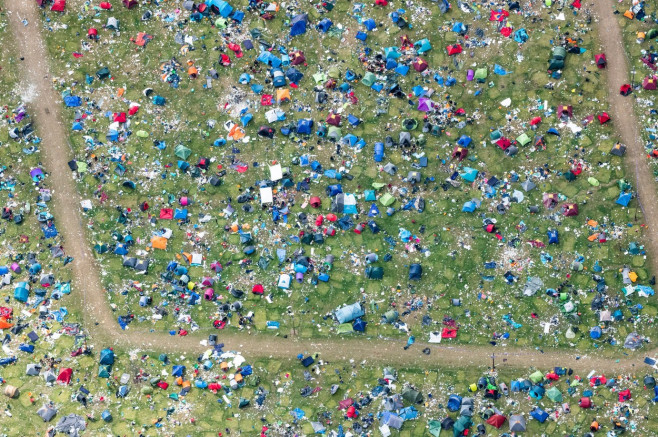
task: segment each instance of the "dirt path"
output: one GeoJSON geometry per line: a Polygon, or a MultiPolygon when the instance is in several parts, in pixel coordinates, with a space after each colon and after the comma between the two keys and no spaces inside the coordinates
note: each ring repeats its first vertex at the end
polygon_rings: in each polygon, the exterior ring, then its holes
{"type": "MultiPolygon", "coordinates": [[[[39,12],[34,0],[6,0],[6,6],[12,31],[18,48],[25,84],[37,89],[37,97],[29,104],[38,132],[42,139],[43,162],[50,173],[50,185],[54,188],[53,206],[58,228],[63,237],[66,253],[74,257],[74,296],[79,295],[85,319],[85,327],[98,345],[118,345],[129,348],[197,354],[205,350],[199,335],[180,337],[138,329],[121,330],[107,304],[105,293],[101,286],[99,270],[85,236],[85,224],[79,208],[80,198],[67,164],[72,155],[61,111],[61,102],[50,80],[47,50],[43,43],[39,12]],[[22,19],[27,19],[28,25],[24,26],[22,19]]],[[[621,361],[592,355],[577,358],[575,351],[545,351],[510,347],[466,346],[451,347],[417,343],[409,351],[402,351],[402,340],[374,339],[336,339],[318,340],[276,337],[268,334],[249,335],[216,331],[227,349],[238,350],[250,357],[271,357],[279,359],[293,359],[299,352],[320,353],[321,358],[329,361],[353,359],[358,362],[363,361],[410,366],[448,366],[452,368],[470,366],[487,366],[491,361],[491,354],[496,353],[496,367],[537,367],[567,366],[581,372],[597,371],[615,373],[631,369],[646,355],[652,356],[658,351],[644,352],[626,357],[621,361]],[[420,350],[429,345],[432,351],[431,355],[423,355],[420,350]]],[[[626,76],[626,66],[618,28],[608,7],[596,6],[601,13],[603,26],[602,38],[609,60],[611,112],[624,140],[629,146],[629,166],[637,165],[640,180],[647,188],[639,187],[641,196],[646,199],[651,198],[648,190],[652,189],[652,178],[642,158],[642,149],[630,101],[620,98],[616,90],[626,76]]],[[[658,220],[655,206],[646,204],[647,222],[653,226],[658,220]]],[[[654,243],[649,247],[654,265],[658,265],[658,247],[654,243]]]]}

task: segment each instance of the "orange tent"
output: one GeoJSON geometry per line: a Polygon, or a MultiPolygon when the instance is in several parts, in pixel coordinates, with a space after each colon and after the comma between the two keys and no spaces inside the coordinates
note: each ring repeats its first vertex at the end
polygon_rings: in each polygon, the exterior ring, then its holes
{"type": "Polygon", "coordinates": [[[5,317],[1,317],[0,320],[0,329],[7,329],[13,327],[14,325],[13,323],[9,323],[5,317]]]}
{"type": "Polygon", "coordinates": [[[190,253],[184,252],[183,251],[182,255],[190,264],[192,261],[192,255],[190,253]]]}
{"type": "Polygon", "coordinates": [[[277,103],[281,103],[285,101],[290,101],[291,99],[290,93],[288,89],[278,89],[276,99],[277,103]]]}
{"type": "Polygon", "coordinates": [[[245,135],[245,131],[236,124],[231,128],[231,129],[228,136],[236,141],[242,139],[245,135]]]}
{"type": "Polygon", "coordinates": [[[153,237],[151,240],[152,248],[157,249],[166,250],[167,248],[167,239],[163,237],[153,237]]]}
{"type": "Polygon", "coordinates": [[[196,67],[192,66],[191,65],[188,69],[188,76],[193,79],[198,77],[198,70],[196,67]]]}

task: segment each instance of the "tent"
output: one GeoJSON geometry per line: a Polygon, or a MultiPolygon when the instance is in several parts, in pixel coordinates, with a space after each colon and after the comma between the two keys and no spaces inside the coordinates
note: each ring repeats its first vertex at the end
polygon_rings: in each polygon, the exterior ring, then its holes
{"type": "Polygon", "coordinates": [[[111,373],[111,367],[108,365],[100,365],[99,368],[98,377],[103,378],[109,378],[111,373]]]}
{"type": "Polygon", "coordinates": [[[423,395],[419,392],[411,388],[407,387],[402,392],[402,397],[408,402],[413,404],[417,404],[423,402],[423,395]]]}
{"type": "Polygon", "coordinates": [[[509,419],[509,423],[510,431],[513,432],[525,432],[527,428],[526,423],[526,421],[524,417],[520,415],[512,415],[509,419]]]}
{"type": "Polygon", "coordinates": [[[562,205],[562,211],[565,216],[577,216],[578,214],[578,205],[573,203],[567,203],[562,205]]]}
{"type": "Polygon", "coordinates": [[[38,415],[42,418],[44,422],[48,422],[53,419],[57,412],[54,408],[50,407],[51,406],[44,405],[37,411],[37,415],[38,415]]]}
{"type": "Polygon", "coordinates": [[[378,280],[383,278],[384,272],[382,267],[376,267],[370,266],[365,268],[365,276],[369,279],[378,280]]]}
{"type": "Polygon", "coordinates": [[[365,315],[365,313],[361,306],[359,302],[353,304],[342,307],[336,310],[334,314],[339,323],[345,323],[353,321],[357,318],[365,315]]]}
{"type": "Polygon", "coordinates": [[[621,192],[619,196],[619,197],[615,203],[622,206],[627,207],[632,197],[632,193],[622,192],[621,192]]]}
{"type": "Polygon", "coordinates": [[[506,417],[501,414],[495,414],[490,417],[490,418],[486,420],[486,423],[496,428],[496,429],[500,429],[505,422],[506,421],[506,417]]]}
{"type": "Polygon", "coordinates": [[[66,0],[54,0],[53,4],[51,7],[51,11],[62,12],[65,10],[66,2],[66,0]]]}
{"type": "Polygon", "coordinates": [[[453,436],[455,437],[465,435],[464,432],[470,428],[474,424],[471,418],[467,416],[460,416],[458,420],[454,423],[453,428],[453,436]]]}
{"type": "Polygon", "coordinates": [[[308,22],[308,14],[303,13],[297,15],[292,18],[290,26],[290,35],[291,37],[306,33],[306,30],[308,22]]]}
{"type": "Polygon", "coordinates": [[[536,407],[530,412],[530,416],[534,418],[536,420],[541,423],[543,423],[548,419],[549,415],[543,410],[537,407],[536,407]]]}
{"type": "Polygon", "coordinates": [[[327,18],[323,18],[317,25],[317,28],[320,32],[325,33],[330,29],[333,24],[331,20],[327,18]]]}
{"type": "Polygon", "coordinates": [[[658,77],[651,75],[653,76],[646,76],[643,81],[642,83],[643,89],[648,90],[656,90],[658,86],[658,77]]]}
{"type": "Polygon", "coordinates": [[[626,151],[626,146],[620,143],[616,143],[613,147],[610,152],[613,155],[618,156],[620,157],[624,155],[626,151]]]}
{"type": "Polygon", "coordinates": [[[409,280],[420,280],[422,275],[422,267],[419,263],[415,263],[410,265],[409,270],[409,280]]]}
{"type": "Polygon", "coordinates": [[[546,391],[546,395],[551,401],[556,402],[562,402],[563,398],[561,391],[557,388],[558,387],[553,386],[546,391]]]}
{"type": "Polygon", "coordinates": [[[606,57],[605,54],[602,53],[600,54],[595,55],[595,60],[597,67],[597,68],[602,69],[606,67],[607,63],[606,57]]]}
{"type": "Polygon", "coordinates": [[[115,356],[114,352],[112,349],[106,348],[106,349],[101,350],[99,363],[102,365],[112,365],[114,364],[115,356]]]}
{"type": "Polygon", "coordinates": [[[462,46],[459,44],[451,44],[446,47],[447,53],[449,56],[456,55],[462,52],[462,46]]]}
{"type": "Polygon", "coordinates": [[[57,382],[61,384],[67,385],[70,384],[73,371],[71,368],[65,368],[60,371],[60,372],[57,378],[57,382]]]}

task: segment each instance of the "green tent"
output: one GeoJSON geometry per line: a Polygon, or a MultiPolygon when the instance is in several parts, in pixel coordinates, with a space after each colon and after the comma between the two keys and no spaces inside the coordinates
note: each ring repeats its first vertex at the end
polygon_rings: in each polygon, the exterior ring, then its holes
{"type": "Polygon", "coordinates": [[[428,422],[429,432],[432,436],[436,437],[440,437],[441,431],[441,422],[437,420],[432,420],[428,422]]]}
{"type": "Polygon", "coordinates": [[[385,206],[389,206],[394,203],[395,199],[390,193],[385,193],[385,194],[381,196],[379,200],[381,204],[385,206]]]}
{"type": "Polygon", "coordinates": [[[483,81],[486,79],[488,75],[488,71],[486,67],[484,68],[480,68],[476,69],[474,77],[475,80],[479,80],[483,81]]]}
{"type": "Polygon", "coordinates": [[[348,334],[354,332],[354,331],[353,327],[351,323],[343,323],[338,326],[337,333],[340,334],[348,334]]]}
{"type": "Polygon", "coordinates": [[[600,185],[599,181],[595,178],[593,177],[589,177],[588,180],[589,184],[593,186],[598,186],[600,185]]]}
{"type": "Polygon", "coordinates": [[[76,161],[77,165],[77,172],[79,173],[83,173],[87,171],[88,167],[86,162],[80,161],[76,161]]]}
{"type": "Polygon", "coordinates": [[[402,392],[402,397],[408,402],[413,404],[417,404],[422,402],[424,398],[423,397],[421,393],[411,388],[407,387],[402,392]]]}
{"type": "Polygon", "coordinates": [[[536,384],[540,382],[544,379],[544,375],[541,371],[537,370],[536,372],[532,373],[529,377],[529,378],[532,382],[536,384]]]}
{"type": "Polygon", "coordinates": [[[473,424],[472,419],[467,416],[460,416],[458,420],[454,423],[453,430],[453,437],[463,436],[465,430],[469,429],[473,424]]]}
{"type": "Polygon", "coordinates": [[[367,72],[364,76],[361,81],[365,86],[371,87],[375,82],[376,78],[375,74],[371,72],[367,72]]]}
{"type": "Polygon", "coordinates": [[[335,79],[341,78],[340,77],[341,74],[339,68],[335,66],[332,66],[328,71],[328,76],[335,79]]]}
{"type": "Polygon", "coordinates": [[[553,53],[553,59],[559,60],[563,60],[567,57],[566,56],[567,53],[565,48],[561,46],[557,46],[559,47],[554,47],[553,50],[552,55],[553,53]]]}
{"type": "Polygon", "coordinates": [[[563,398],[561,391],[556,387],[551,387],[550,389],[546,391],[546,396],[551,400],[554,402],[562,402],[563,398]]]}
{"type": "Polygon", "coordinates": [[[653,39],[657,37],[658,37],[658,29],[655,28],[650,30],[646,33],[646,37],[649,39],[653,39]]]}
{"type": "Polygon", "coordinates": [[[502,134],[498,129],[494,130],[490,133],[490,138],[492,141],[496,141],[502,137],[502,134]]]}
{"type": "Polygon", "coordinates": [[[383,183],[373,182],[371,186],[377,190],[382,188],[386,186],[387,185],[383,183]]]}
{"type": "Polygon", "coordinates": [[[98,377],[103,378],[109,378],[110,376],[111,370],[111,366],[107,365],[100,365],[99,368],[98,377]]]}
{"type": "Polygon", "coordinates": [[[315,73],[313,76],[314,81],[315,79],[316,84],[320,84],[326,82],[327,78],[327,75],[324,73],[322,73],[318,72],[320,73],[315,73]]]}
{"type": "Polygon", "coordinates": [[[177,145],[175,149],[175,155],[180,158],[182,159],[186,159],[190,156],[191,152],[192,151],[188,148],[182,145],[177,145]]]}
{"type": "Polygon", "coordinates": [[[365,274],[368,279],[371,279],[378,280],[382,279],[384,274],[383,269],[382,267],[376,267],[370,266],[365,269],[365,274]]]}
{"type": "Polygon", "coordinates": [[[99,70],[98,70],[96,74],[99,80],[102,80],[107,78],[110,76],[110,72],[109,68],[105,67],[99,70]]]}
{"type": "Polygon", "coordinates": [[[141,393],[145,395],[149,395],[153,393],[153,388],[149,386],[145,386],[141,388],[141,393]]]}
{"type": "Polygon", "coordinates": [[[219,30],[223,29],[227,27],[227,21],[225,18],[221,17],[220,17],[215,21],[215,25],[219,30]]]}
{"type": "Polygon", "coordinates": [[[524,146],[528,144],[531,140],[529,136],[525,133],[524,133],[517,137],[516,140],[521,146],[524,146]]]}
{"type": "Polygon", "coordinates": [[[94,247],[94,249],[97,253],[102,254],[108,252],[108,246],[105,244],[101,243],[97,243],[94,247]]]}
{"type": "Polygon", "coordinates": [[[136,132],[136,136],[140,137],[141,138],[147,138],[149,135],[149,133],[143,130],[140,130],[136,132]]]}
{"type": "Polygon", "coordinates": [[[548,71],[549,70],[553,71],[555,70],[559,70],[563,68],[564,68],[564,61],[562,60],[555,59],[551,59],[549,63],[548,71]]]}

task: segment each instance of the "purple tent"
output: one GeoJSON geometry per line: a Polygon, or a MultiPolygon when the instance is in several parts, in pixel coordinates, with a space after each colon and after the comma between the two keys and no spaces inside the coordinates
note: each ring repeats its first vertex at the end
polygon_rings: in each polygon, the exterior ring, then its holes
{"type": "Polygon", "coordinates": [[[467,73],[467,79],[468,81],[472,81],[474,78],[474,70],[470,69],[469,69],[467,73]]]}
{"type": "Polygon", "coordinates": [[[431,110],[431,103],[430,99],[420,97],[418,102],[418,106],[417,108],[418,110],[423,112],[427,112],[431,110]]]}
{"type": "Polygon", "coordinates": [[[30,175],[33,179],[36,178],[42,179],[43,177],[43,171],[39,168],[35,168],[30,171],[30,175]]]}

